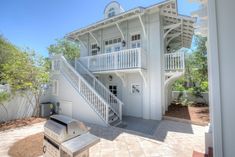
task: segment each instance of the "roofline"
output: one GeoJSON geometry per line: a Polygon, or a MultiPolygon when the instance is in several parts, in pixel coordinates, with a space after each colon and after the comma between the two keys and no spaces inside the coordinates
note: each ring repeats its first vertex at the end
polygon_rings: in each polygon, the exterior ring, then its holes
{"type": "Polygon", "coordinates": [[[154,4],[144,8],[147,10],[150,10],[163,5],[170,3],[174,1],[178,1],[176,0],[164,0],[164,1],[157,3],[154,4]]]}
{"type": "Polygon", "coordinates": [[[80,32],[81,31],[95,26],[96,25],[109,21],[113,19],[127,14],[132,12],[139,11],[143,10],[144,8],[143,8],[138,7],[134,8],[125,12],[121,13],[110,18],[103,19],[97,22],[91,24],[87,26],[81,28],[77,30],[71,32],[67,34],[66,35],[65,37],[70,35],[74,33],[80,32]]]}
{"type": "MultiPolygon", "coordinates": [[[[81,28],[77,30],[75,30],[65,35],[65,38],[67,38],[71,35],[75,33],[77,33],[89,28],[94,27],[94,26],[108,21],[121,16],[137,11],[143,12],[144,11],[148,11],[161,6],[164,5],[165,5],[171,2],[176,1],[178,0],[166,0],[164,1],[163,1],[159,3],[157,3],[147,7],[140,7],[140,6],[129,10],[114,16],[110,18],[104,19],[97,22],[81,28]]],[[[111,3],[110,1],[109,5],[111,3]]]]}
{"type": "Polygon", "coordinates": [[[197,22],[197,17],[192,17],[187,15],[179,14],[178,13],[178,17],[188,20],[190,20],[194,22],[197,22]]]}

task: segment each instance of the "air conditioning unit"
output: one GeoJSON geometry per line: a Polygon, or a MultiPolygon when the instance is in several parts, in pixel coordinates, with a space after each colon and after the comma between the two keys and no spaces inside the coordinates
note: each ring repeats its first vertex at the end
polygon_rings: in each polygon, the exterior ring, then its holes
{"type": "Polygon", "coordinates": [[[54,104],[49,102],[45,102],[47,103],[41,103],[40,106],[40,116],[44,118],[51,116],[53,114],[54,104]]]}

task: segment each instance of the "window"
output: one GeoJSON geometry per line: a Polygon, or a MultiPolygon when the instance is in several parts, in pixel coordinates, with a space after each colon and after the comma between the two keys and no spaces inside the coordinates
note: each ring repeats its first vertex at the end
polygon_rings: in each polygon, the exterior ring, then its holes
{"type": "Polygon", "coordinates": [[[115,16],[115,9],[114,8],[110,8],[109,11],[108,16],[109,18],[115,16]]]}
{"type": "Polygon", "coordinates": [[[110,85],[109,88],[110,92],[112,92],[116,97],[117,95],[117,86],[115,85],[110,85]]]}
{"type": "Polygon", "coordinates": [[[121,50],[121,38],[113,38],[115,39],[111,39],[104,42],[105,48],[105,53],[109,53],[119,51],[121,50]]]}
{"type": "Polygon", "coordinates": [[[112,52],[112,48],[110,47],[106,47],[105,49],[105,53],[111,53],[112,52]]]}
{"type": "Polygon", "coordinates": [[[114,47],[114,51],[117,52],[115,51],[120,51],[121,49],[122,48],[118,45],[114,47]]]}
{"type": "Polygon", "coordinates": [[[141,35],[139,34],[134,34],[136,35],[132,35],[131,38],[131,48],[140,48],[141,46],[141,35]]]}
{"type": "Polygon", "coordinates": [[[56,96],[58,96],[59,88],[59,84],[58,80],[53,80],[52,83],[52,94],[56,96]]]}
{"type": "Polygon", "coordinates": [[[131,87],[131,93],[134,94],[139,94],[141,91],[141,86],[137,84],[132,84],[131,87]]]}
{"type": "Polygon", "coordinates": [[[91,47],[91,54],[93,55],[97,55],[98,51],[98,45],[96,44],[92,44],[91,47]]]}

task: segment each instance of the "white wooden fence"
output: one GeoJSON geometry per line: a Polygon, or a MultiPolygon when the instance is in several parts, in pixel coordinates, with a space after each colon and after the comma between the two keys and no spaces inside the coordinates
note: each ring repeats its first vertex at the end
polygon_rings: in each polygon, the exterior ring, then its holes
{"type": "MultiPolygon", "coordinates": [[[[9,101],[2,102],[4,103],[0,105],[0,122],[4,122],[17,119],[25,118],[33,116],[35,105],[35,100],[33,96],[29,92],[23,95],[19,92],[14,95],[13,94],[9,100],[9,101]],[[2,106],[3,105],[5,106],[2,106]]],[[[0,88],[3,89],[3,88],[4,87],[0,88]]],[[[7,86],[6,88],[8,88],[7,86]]]]}

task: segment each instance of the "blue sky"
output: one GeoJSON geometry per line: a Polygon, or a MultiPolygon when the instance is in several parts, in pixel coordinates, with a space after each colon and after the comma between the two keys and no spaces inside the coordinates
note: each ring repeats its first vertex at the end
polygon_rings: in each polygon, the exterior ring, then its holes
{"type": "MultiPolygon", "coordinates": [[[[63,38],[64,35],[74,30],[95,22],[103,18],[103,14],[104,8],[111,0],[84,0],[86,1],[78,0],[1,0],[0,5],[0,33],[11,42],[16,45],[22,48],[28,47],[35,50],[42,55],[47,56],[47,47],[51,44],[55,43],[55,39],[63,38]]],[[[138,6],[142,6],[146,7],[159,2],[163,0],[117,0],[122,6],[125,10],[128,10],[138,6]]],[[[190,12],[197,9],[200,5],[193,3],[189,3],[188,0],[178,0],[178,8],[180,14],[190,15],[190,12]]]]}

